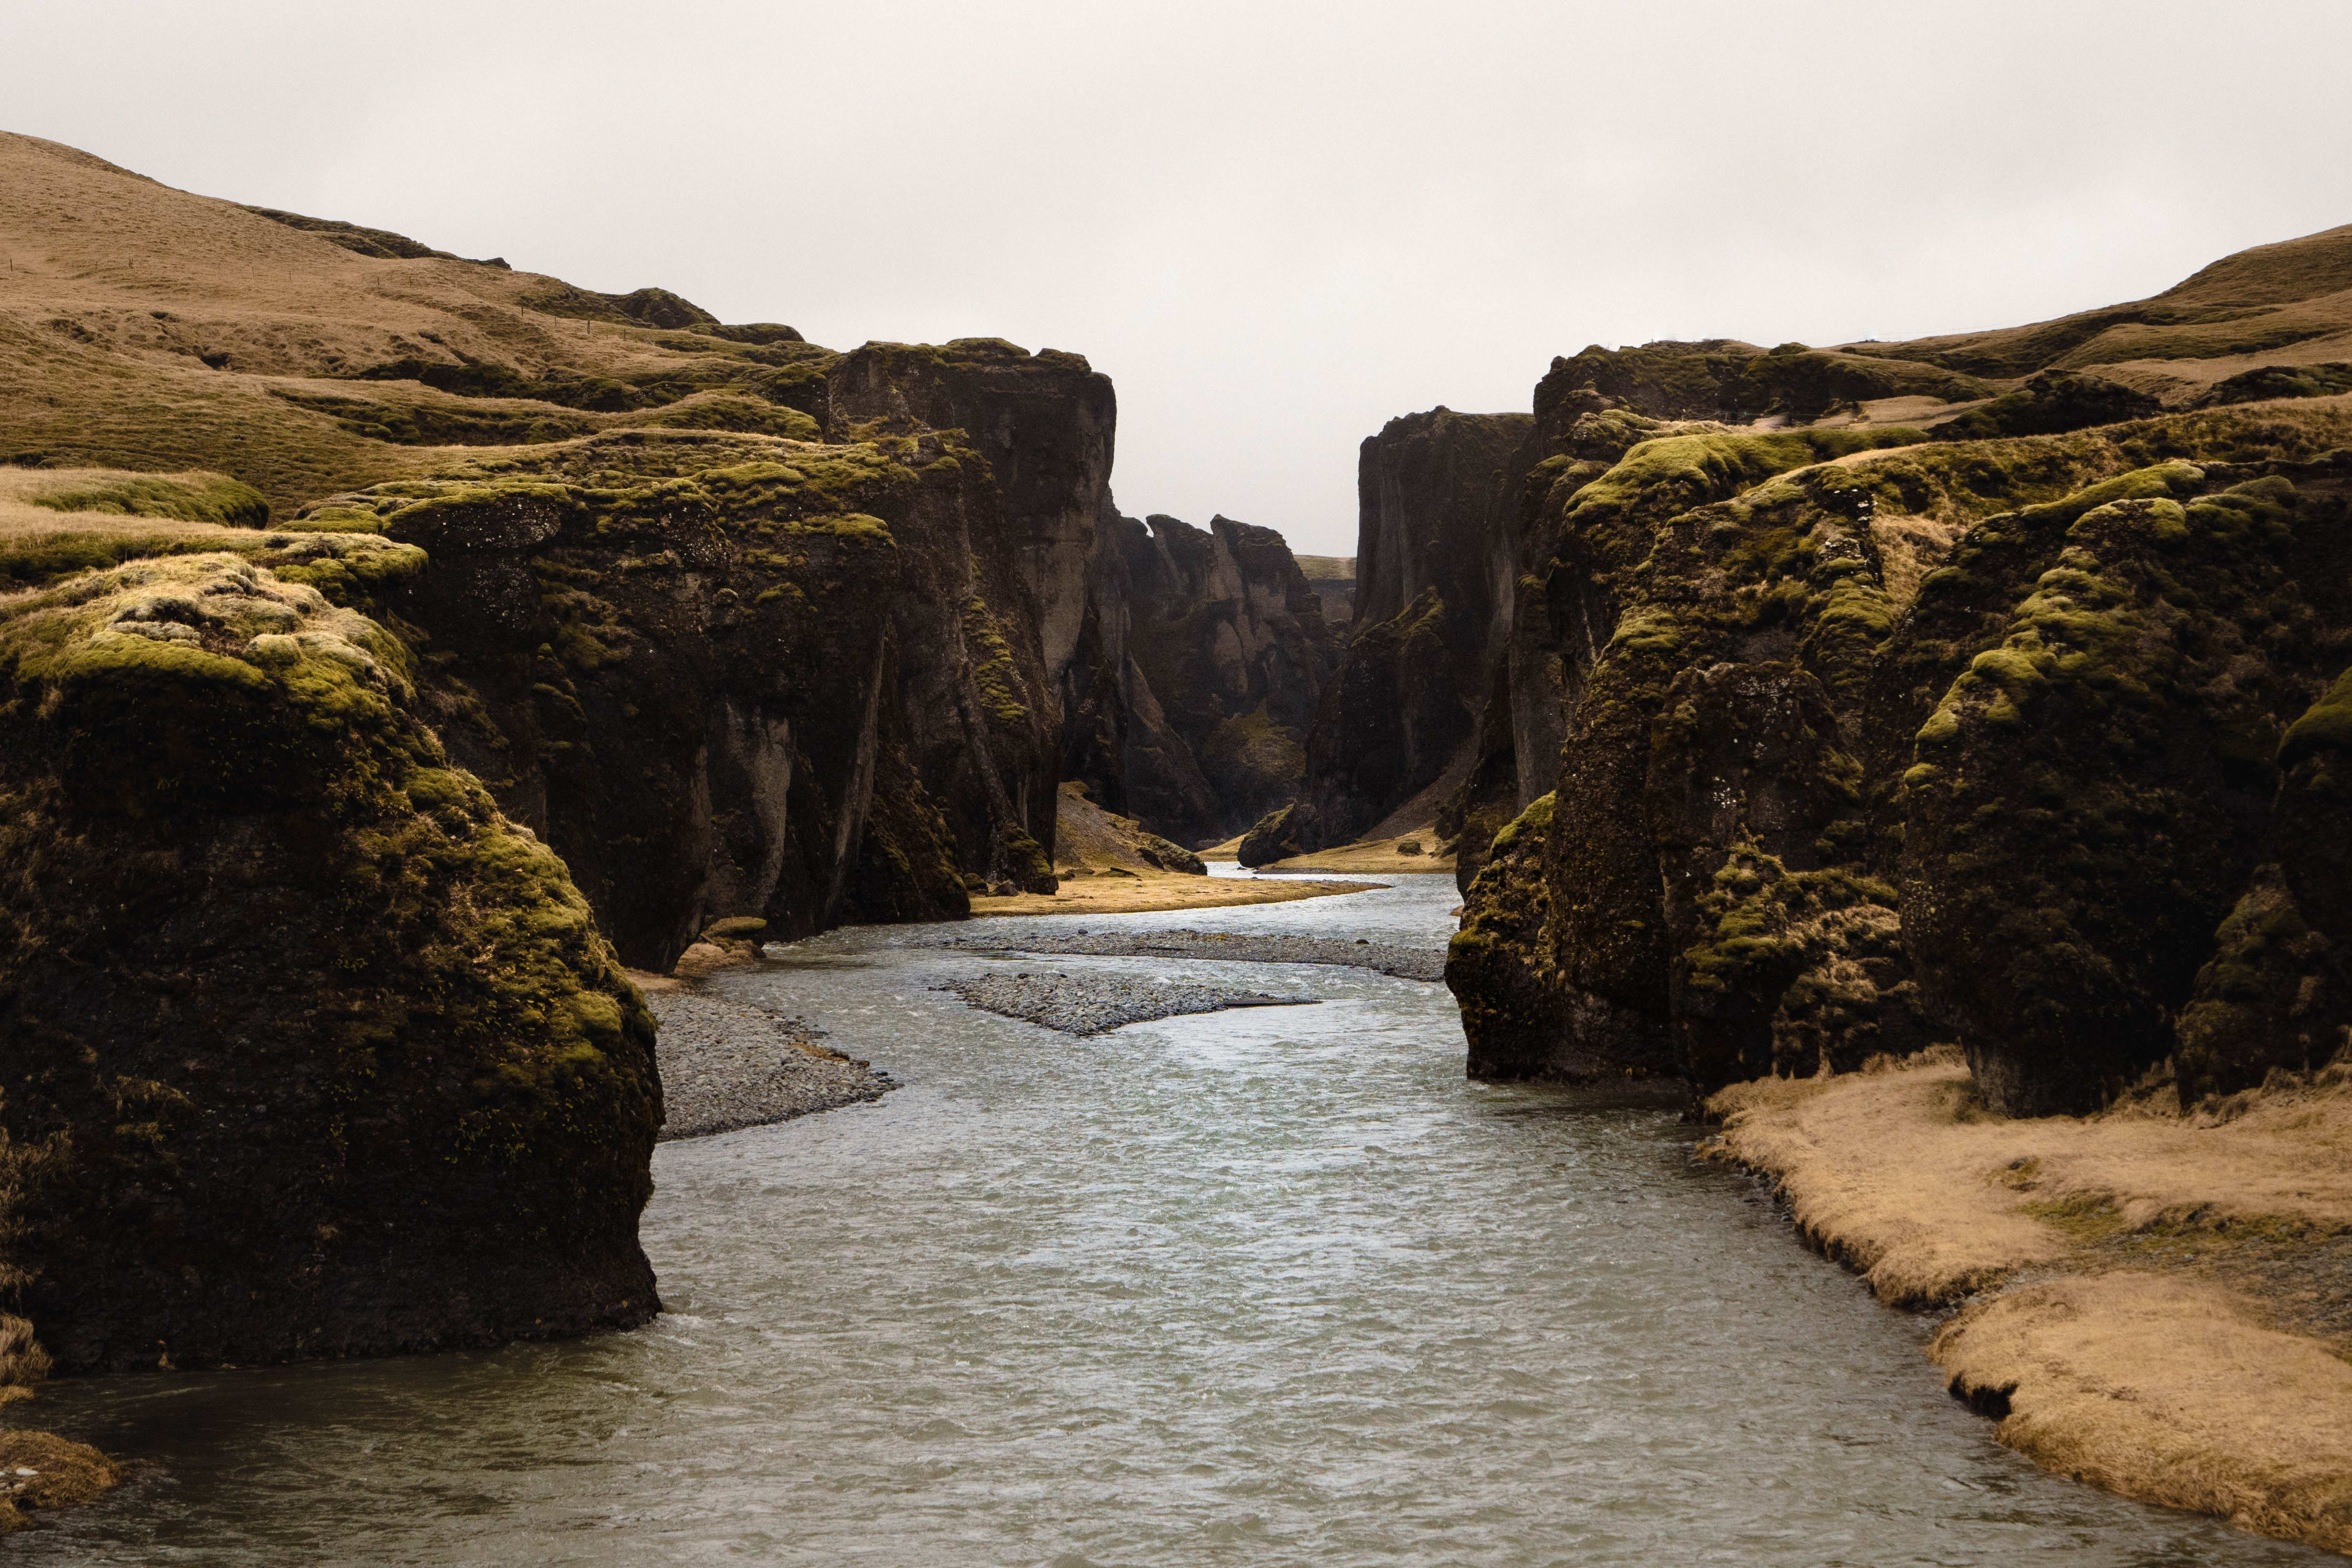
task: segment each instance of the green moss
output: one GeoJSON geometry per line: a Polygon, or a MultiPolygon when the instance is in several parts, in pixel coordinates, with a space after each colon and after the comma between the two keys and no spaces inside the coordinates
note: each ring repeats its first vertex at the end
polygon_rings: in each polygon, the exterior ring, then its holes
{"type": "Polygon", "coordinates": [[[215,472],[178,475],[119,474],[91,482],[30,493],[24,498],[34,505],[63,512],[87,512],[213,523],[235,527],[263,527],[269,521],[269,505],[258,489],[215,472]]]}
{"type": "Polygon", "coordinates": [[[983,599],[975,595],[967,600],[961,618],[971,678],[987,717],[996,724],[1011,730],[1026,725],[1030,716],[1013,648],[983,599]]]}
{"type": "Polygon", "coordinates": [[[817,421],[807,413],[758,396],[716,392],[690,396],[663,407],[627,418],[625,427],[695,429],[763,434],[806,441],[818,440],[821,433],[817,421]]]}
{"type": "Polygon", "coordinates": [[[1640,520],[1657,520],[1717,500],[1723,500],[1786,471],[1872,449],[1914,444],[1923,438],[1916,430],[1895,427],[1871,430],[1802,430],[1765,434],[1719,433],[1671,436],[1641,442],[1608,472],[1579,489],[1567,514],[1570,526],[1588,531],[1640,520]]]}
{"type": "Polygon", "coordinates": [[[2304,712],[2287,730],[2278,754],[2278,765],[2283,769],[2292,768],[2310,757],[2326,752],[2352,755],[2352,668],[2338,677],[2322,698],[2304,712]]]}
{"type": "Polygon", "coordinates": [[[1548,793],[1533,802],[1516,817],[1496,832],[1492,842],[1491,852],[1498,855],[1511,851],[1519,845],[1522,838],[1530,837],[1538,843],[1549,826],[1556,802],[1555,793],[1548,793]]]}

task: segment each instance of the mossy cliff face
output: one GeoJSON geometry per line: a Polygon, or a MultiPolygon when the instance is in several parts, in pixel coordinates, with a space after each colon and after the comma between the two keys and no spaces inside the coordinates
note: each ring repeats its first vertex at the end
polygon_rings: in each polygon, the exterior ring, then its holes
{"type": "MultiPolygon", "coordinates": [[[[985,848],[966,851],[989,883],[1048,892],[1066,715],[1078,705],[1073,671],[1087,612],[1089,568],[1098,548],[1097,522],[1109,509],[1108,483],[1115,444],[1116,398],[1111,384],[1077,354],[1047,349],[1031,353],[998,339],[965,339],[937,346],[872,343],[842,357],[827,371],[828,430],[835,440],[928,429],[950,433],[970,500],[956,519],[906,535],[913,590],[901,603],[898,658],[908,678],[905,709],[920,773],[928,779],[959,726],[952,645],[959,633],[915,608],[951,592],[958,572],[971,578],[964,636],[1001,642],[1011,662],[983,681],[996,694],[985,703],[1002,742],[989,759],[970,763],[992,822],[1003,824],[985,848]]],[[[976,808],[948,804],[950,821],[962,821],[976,808]]]]}
{"type": "Polygon", "coordinates": [[[651,1272],[635,1237],[660,1108],[649,1017],[555,854],[502,816],[483,787],[451,763],[416,710],[408,649],[383,627],[240,554],[139,562],[14,597],[0,613],[0,1119],[24,1173],[11,1249],[22,1305],[60,1367],[193,1365],[409,1350],[636,1324],[657,1310],[651,1272]]]}
{"type": "Polygon", "coordinates": [[[986,555],[1032,600],[1040,658],[1057,692],[1076,650],[1086,611],[1087,575],[1097,521],[1108,508],[1116,430],[1116,396],[1109,379],[1093,371],[1083,356],[1049,349],[1032,354],[999,339],[968,339],[937,346],[870,343],[835,362],[828,370],[828,431],[838,440],[875,431],[959,430],[1000,496],[999,538],[981,542],[986,555]]]}
{"type": "Polygon", "coordinates": [[[1526,415],[1465,415],[1441,408],[1392,421],[1363,444],[1359,463],[1360,519],[1355,617],[1337,671],[1327,686],[1307,748],[1307,778],[1300,793],[1310,848],[1363,837],[1408,805],[1433,813],[1477,759],[1475,740],[1516,603],[1516,516],[1534,422],[1526,415]]]}
{"type": "Polygon", "coordinates": [[[1063,767],[1100,799],[1179,841],[1208,845],[1229,837],[1298,794],[1306,737],[1336,657],[1319,602],[1278,532],[1217,516],[1205,531],[1164,515],[1139,521],[1111,513],[1100,523],[1087,616],[1067,684],[1074,693],[1063,767]]]}
{"type": "MultiPolygon", "coordinates": [[[[2085,1108],[2174,1055],[2195,1092],[2231,1088],[2333,1037],[2319,921],[2279,918],[2285,838],[2325,839],[2336,826],[2332,775],[2315,742],[2283,752],[2282,742],[2347,661],[2343,468],[2320,456],[2352,432],[2344,412],[2320,405],[2290,413],[2183,415],[2051,437],[1922,444],[1902,429],[1666,429],[1607,465],[1556,449],[1538,465],[1527,538],[1549,558],[1522,576],[1518,625],[1539,624],[1557,665],[1564,746],[1549,822],[1515,830],[1510,862],[1472,883],[1456,979],[1480,1071],[1574,1078],[1606,1069],[1675,1072],[1706,1086],[1769,1071],[1806,1073],[1943,1037],[1961,1040],[1992,1103],[2018,1111],[2085,1108]],[[2240,1008],[2179,1024],[2200,986],[2240,1008]],[[1541,832],[1541,897],[1526,871],[1541,832]]],[[[1574,417],[1587,450],[1627,413],[1587,405],[1574,417]]]]}
{"type": "Polygon", "coordinates": [[[2277,858],[2278,758],[2284,731],[2345,657],[2347,545],[2341,489],[2352,472],[2329,466],[2252,477],[2179,461],[2128,477],[2147,495],[2022,513],[2016,524],[2049,560],[2021,588],[1999,644],[1975,653],[1914,738],[1915,765],[1902,776],[1904,922],[1932,992],[1969,1051],[1979,1081],[1997,1103],[2035,1111],[2095,1106],[2175,1049],[2175,1019],[2256,868],[2277,858]]]}
{"type": "Polygon", "coordinates": [[[664,969],[713,918],[756,914],[779,936],[803,935],[857,914],[939,919],[964,912],[963,878],[1031,887],[1051,876],[1029,805],[1050,789],[1057,738],[1028,601],[1008,566],[1000,500],[984,464],[951,438],[930,432],[845,446],[680,435],[614,437],[483,467],[466,480],[397,482],[320,510],[371,516],[390,537],[421,545],[433,563],[390,598],[390,611],[420,648],[430,709],[452,749],[566,858],[625,958],[664,969]]]}

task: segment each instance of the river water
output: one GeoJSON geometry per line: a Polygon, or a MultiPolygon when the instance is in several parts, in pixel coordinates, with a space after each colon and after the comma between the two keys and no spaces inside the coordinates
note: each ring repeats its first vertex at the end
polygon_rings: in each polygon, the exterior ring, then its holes
{"type": "MultiPolygon", "coordinates": [[[[1320,1004],[1170,1019],[1079,1040],[976,1011],[929,986],[1009,962],[923,946],[944,936],[1150,926],[1442,941],[1456,898],[1449,877],[1405,877],[1385,892],[1194,913],[835,931],[719,983],[812,1020],[909,1085],[877,1104],[661,1148],[644,1235],[669,1313],[638,1333],[472,1354],[58,1384],[37,1408],[44,1422],[152,1467],[116,1500],[10,1541],[5,1553],[29,1563],[290,1563],[1201,1564],[2273,1564],[2341,1561],[2112,1497],[2034,1470],[1951,1400],[1920,1353],[1927,1325],[1876,1306],[1851,1276],[1804,1251],[1754,1183],[1692,1161],[1693,1131],[1671,1110],[1553,1089],[1467,1084],[1457,1015],[1444,988],[1340,968],[1218,963],[1214,973],[1320,1004]]],[[[1029,958],[1022,968],[1169,973],[1178,961],[1029,958]]]]}

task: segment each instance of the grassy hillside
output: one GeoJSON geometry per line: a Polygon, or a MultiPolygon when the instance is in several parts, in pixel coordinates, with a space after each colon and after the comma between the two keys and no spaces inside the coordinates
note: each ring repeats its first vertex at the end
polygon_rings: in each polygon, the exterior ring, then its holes
{"type": "Polygon", "coordinates": [[[279,513],[308,499],[447,466],[459,448],[544,443],[619,427],[686,427],[813,437],[823,411],[823,367],[833,357],[784,326],[721,327],[688,303],[656,289],[611,297],[496,263],[459,260],[384,232],[279,216],[172,189],[56,142],[0,133],[0,464],[217,470],[256,488],[279,513]]]}

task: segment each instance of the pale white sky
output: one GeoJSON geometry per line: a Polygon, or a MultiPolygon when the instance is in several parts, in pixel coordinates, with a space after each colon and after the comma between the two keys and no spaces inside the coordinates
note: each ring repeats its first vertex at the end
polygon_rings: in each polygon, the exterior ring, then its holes
{"type": "Polygon", "coordinates": [[[1,126],[75,144],[178,187],[383,226],[605,290],[661,284],[731,320],[785,320],[827,345],[985,334],[1081,352],[1117,380],[1121,413],[1116,489],[1126,511],[1230,515],[1278,527],[1304,552],[1352,552],[1356,444],[1391,416],[1430,406],[1521,410],[1552,354],[1665,336],[1826,342],[2006,324],[2152,293],[2227,251],[2352,221],[2352,5],[2337,0],[1774,3],[1391,3],[841,0],[693,4],[9,2],[0,7],[1,126]]]}

